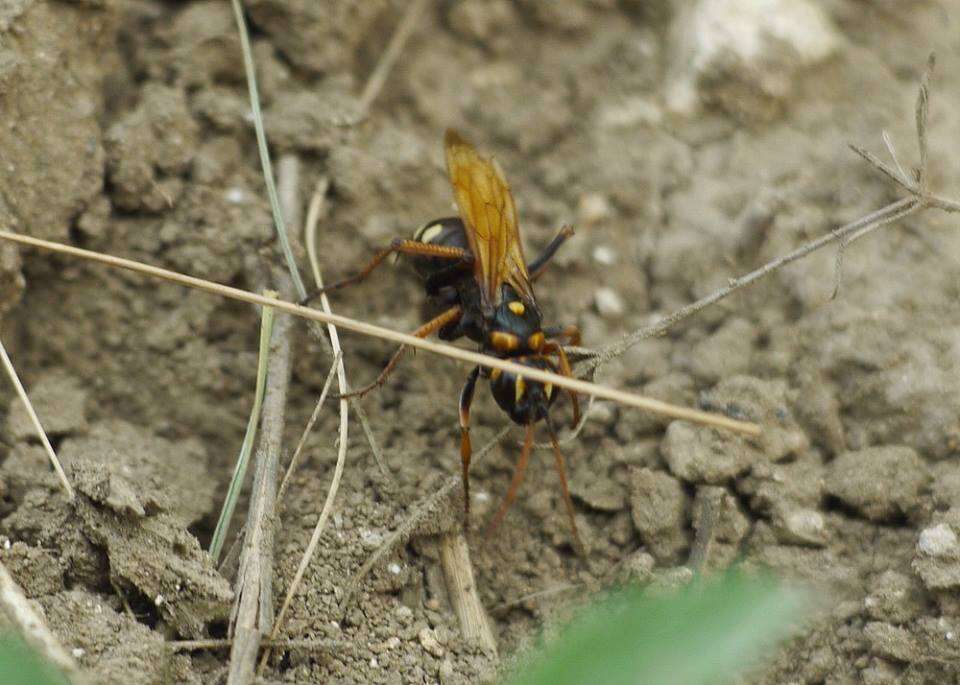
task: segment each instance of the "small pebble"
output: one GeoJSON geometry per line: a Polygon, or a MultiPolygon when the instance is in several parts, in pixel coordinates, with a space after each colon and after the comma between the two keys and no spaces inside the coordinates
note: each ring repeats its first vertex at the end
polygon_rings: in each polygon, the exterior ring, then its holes
{"type": "Polygon", "coordinates": [[[594,297],[596,309],[601,316],[608,318],[619,318],[625,313],[625,305],[620,295],[611,288],[604,287],[598,289],[595,293],[594,297]]]}
{"type": "Polygon", "coordinates": [[[930,556],[937,557],[951,555],[956,555],[958,551],[958,538],[951,528],[946,524],[942,523],[938,525],[923,530],[920,535],[918,545],[918,549],[920,552],[930,556]]]}
{"type": "Polygon", "coordinates": [[[588,193],[581,196],[579,199],[577,211],[578,223],[582,225],[589,225],[597,223],[609,218],[612,213],[612,208],[609,201],[606,196],[598,193],[588,193]]]}
{"type": "Polygon", "coordinates": [[[225,199],[232,204],[241,204],[245,202],[246,198],[246,193],[242,188],[236,187],[232,187],[227,190],[225,194],[225,199]]]}
{"type": "Polygon", "coordinates": [[[811,509],[800,509],[788,512],[784,517],[784,524],[785,532],[794,540],[801,543],[816,545],[823,545],[826,541],[825,521],[821,513],[811,509]]]}
{"type": "Polygon", "coordinates": [[[445,653],[444,649],[437,639],[435,632],[429,628],[423,628],[418,634],[418,638],[421,645],[428,653],[440,659],[445,653]]]}
{"type": "Polygon", "coordinates": [[[613,249],[606,245],[598,245],[593,249],[592,258],[598,263],[605,266],[609,266],[616,263],[616,254],[613,249]]]}

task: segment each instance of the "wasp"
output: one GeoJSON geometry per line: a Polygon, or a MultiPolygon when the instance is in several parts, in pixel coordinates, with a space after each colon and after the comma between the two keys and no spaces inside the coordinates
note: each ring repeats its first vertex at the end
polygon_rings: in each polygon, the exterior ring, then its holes
{"type": "MultiPolygon", "coordinates": [[[[531,263],[525,260],[513,195],[497,161],[483,156],[457,132],[448,129],[444,139],[446,166],[460,216],[433,220],[420,227],[410,239],[395,238],[388,247],[379,251],[359,273],[324,288],[329,292],[362,281],[391,255],[405,255],[423,280],[426,293],[442,307],[442,312],[411,333],[421,339],[436,333],[441,340],[452,341],[465,337],[478,344],[482,352],[511,360],[525,366],[572,376],[571,367],[562,344],[579,344],[580,334],[576,326],[545,328],[533,287],[561,245],[574,233],[572,227],[566,225],[531,263]]],[[[522,483],[534,440],[534,425],[544,421],[553,449],[565,505],[576,544],[582,549],[566,478],[565,463],[549,413],[559,394],[551,384],[533,381],[516,374],[477,366],[469,373],[459,398],[460,449],[465,517],[469,518],[469,469],[471,460],[470,409],[479,377],[487,378],[496,403],[514,422],[525,427],[524,443],[506,496],[487,529],[488,536],[499,526],[514,500],[522,483]]],[[[359,397],[384,383],[400,361],[406,348],[400,345],[375,381],[351,394],[359,397]]],[[[578,423],[580,412],[576,394],[568,391],[573,410],[573,424],[578,423]]]]}

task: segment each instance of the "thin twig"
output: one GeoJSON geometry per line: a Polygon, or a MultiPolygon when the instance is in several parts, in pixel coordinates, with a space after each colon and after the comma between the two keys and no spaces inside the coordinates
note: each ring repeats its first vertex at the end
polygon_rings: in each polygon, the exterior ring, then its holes
{"type": "MultiPolygon", "coordinates": [[[[750,436],[759,436],[761,428],[754,423],[735,420],[725,416],[678,406],[621,390],[591,383],[442,343],[431,341],[388,329],[344,316],[314,309],[134,261],[5,231],[0,231],[0,238],[27,245],[66,254],[141,273],[221,296],[264,306],[271,306],[282,312],[413,347],[470,364],[499,369],[541,383],[552,383],[555,387],[571,390],[579,394],[597,397],[665,416],[724,429],[750,436]]],[[[598,354],[598,359],[616,349],[620,342],[598,354]]],[[[657,333],[654,331],[637,339],[657,333]]]]}
{"type": "Polygon", "coordinates": [[[388,75],[413,31],[417,21],[428,0],[414,0],[407,7],[405,13],[393,35],[386,49],[381,55],[362,92],[359,102],[362,113],[366,114],[385,83],[388,75]]]}
{"type": "Polygon", "coordinates": [[[342,354],[336,355],[329,371],[314,409],[302,433],[281,483],[277,498],[278,504],[282,505],[290,479],[295,470],[308,437],[319,416],[321,409],[326,399],[337,369],[339,360],[342,354]]]}
{"type": "MultiPolygon", "coordinates": [[[[315,281],[322,278],[317,241],[319,220],[325,209],[326,195],[329,188],[329,179],[326,176],[319,178],[309,205],[307,221],[304,228],[304,241],[311,270],[315,281]]],[[[350,398],[351,406],[360,422],[362,429],[370,447],[373,456],[381,473],[388,479],[393,479],[391,474],[371,428],[368,416],[359,398],[350,398]]],[[[311,326],[314,337],[318,339],[332,351],[326,338],[322,336],[319,326],[311,326]]],[[[341,358],[340,366],[344,364],[341,358]]],[[[330,311],[328,307],[325,311],[330,311]]]]}
{"type": "Polygon", "coordinates": [[[34,609],[32,603],[25,596],[4,565],[0,561],[0,608],[7,619],[18,631],[26,643],[59,669],[73,683],[84,683],[88,680],[83,676],[75,662],[68,654],[34,609]]]}
{"type": "MultiPolygon", "coordinates": [[[[265,647],[291,649],[300,649],[320,651],[351,652],[356,651],[356,646],[348,641],[325,639],[285,639],[275,640],[263,639],[260,644],[265,647]]],[[[234,639],[206,639],[204,640],[193,640],[171,641],[164,644],[173,651],[217,650],[232,647],[234,639]]]]}
{"type": "MultiPolygon", "coordinates": [[[[275,504],[279,458],[285,421],[284,411],[291,372],[291,348],[290,337],[292,322],[288,317],[278,317],[274,329],[263,409],[261,438],[259,446],[247,520],[245,541],[236,582],[237,596],[233,619],[234,644],[231,649],[228,684],[253,683],[260,640],[273,623],[273,605],[272,601],[275,504]]],[[[284,273],[276,276],[282,289],[289,292],[291,283],[284,273]]]]}
{"type": "Polygon", "coordinates": [[[927,171],[928,155],[927,129],[929,109],[930,82],[932,78],[936,61],[935,54],[931,53],[928,58],[927,65],[921,80],[915,111],[915,119],[918,142],[919,164],[916,175],[917,185],[921,193],[925,193],[926,189],[928,176],[927,171]]]}
{"type": "Polygon", "coordinates": [[[840,240],[835,260],[834,288],[829,299],[835,299],[839,293],[841,287],[843,258],[846,248],[855,241],[872,231],[899,220],[922,209],[922,203],[918,200],[910,204],[900,211],[866,225],[858,229],[840,240]]]}
{"type": "MultiPolygon", "coordinates": [[[[413,505],[411,513],[365,562],[344,587],[344,594],[340,604],[341,612],[345,611],[359,585],[371,571],[399,546],[407,541],[428,517],[435,514],[444,500],[450,496],[461,482],[459,474],[447,478],[439,489],[425,496],[413,505]]],[[[474,466],[481,460],[507,435],[511,427],[507,426],[502,429],[487,444],[473,453],[472,462],[474,466]]]]}
{"type": "Polygon", "coordinates": [[[72,501],[75,497],[73,489],[47,436],[28,396],[21,382],[1,340],[0,342],[0,358],[7,374],[17,393],[24,405],[36,432],[41,441],[49,459],[68,497],[72,501]]]}
{"type": "Polygon", "coordinates": [[[453,532],[442,535],[439,542],[439,549],[441,564],[449,597],[460,625],[463,638],[468,642],[478,644],[495,655],[497,652],[497,644],[490,626],[489,620],[479,597],[476,585],[467,542],[462,531],[453,532]]]}
{"type": "Polygon", "coordinates": [[[573,584],[565,584],[526,594],[493,607],[490,611],[490,615],[501,615],[509,610],[528,602],[575,590],[581,589],[585,587],[583,583],[575,583],[573,584]]]}
{"type": "Polygon", "coordinates": [[[910,183],[910,178],[901,164],[898,157],[895,146],[889,133],[885,129],[881,133],[882,139],[893,161],[896,168],[898,177],[906,183],[910,183]]]}
{"type": "Polygon", "coordinates": [[[586,368],[595,368],[620,355],[642,340],[662,334],[678,322],[691,316],[792,262],[800,259],[867,226],[897,214],[917,201],[912,197],[899,200],[799,247],[788,254],[775,259],[741,277],[730,280],[727,285],[682,308],[653,324],[637,330],[625,336],[620,340],[594,353],[594,357],[585,362],[586,368]]]}

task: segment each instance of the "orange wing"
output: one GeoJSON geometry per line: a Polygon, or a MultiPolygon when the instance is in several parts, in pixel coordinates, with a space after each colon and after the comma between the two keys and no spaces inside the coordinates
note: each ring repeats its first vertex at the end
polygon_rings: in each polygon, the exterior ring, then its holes
{"type": "Polygon", "coordinates": [[[505,282],[513,286],[522,299],[535,306],[535,301],[520,238],[515,203],[509,187],[499,166],[494,160],[481,157],[473,146],[452,129],[445,134],[445,147],[447,167],[454,194],[474,258],[475,275],[480,286],[483,305],[487,308],[496,306],[500,300],[500,285],[505,282]]]}

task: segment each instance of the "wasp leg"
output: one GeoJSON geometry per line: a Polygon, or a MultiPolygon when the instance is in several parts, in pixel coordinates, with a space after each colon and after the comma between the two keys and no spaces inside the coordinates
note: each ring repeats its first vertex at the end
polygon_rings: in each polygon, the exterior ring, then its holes
{"type": "Polygon", "coordinates": [[[513,502],[524,477],[533,443],[533,424],[528,424],[524,443],[520,457],[516,464],[509,489],[500,507],[485,532],[485,539],[489,539],[499,526],[513,502]]]}
{"type": "MultiPolygon", "coordinates": [[[[375,381],[361,388],[339,396],[340,399],[345,399],[362,397],[375,388],[382,386],[395,369],[407,349],[407,345],[400,345],[394,353],[375,381]]],[[[462,315],[462,308],[458,305],[446,310],[411,333],[414,337],[425,338],[437,330],[458,320],[462,315]]]]}
{"type": "Polygon", "coordinates": [[[559,326],[547,327],[542,330],[547,338],[561,338],[565,339],[565,344],[570,345],[579,346],[581,342],[581,336],[579,327],[575,324],[571,324],[563,327],[559,326]]]}
{"type": "Polygon", "coordinates": [[[568,515],[572,532],[578,552],[581,556],[586,556],[586,549],[583,544],[577,527],[573,505],[568,486],[566,475],[565,463],[553,426],[548,422],[548,428],[550,440],[555,454],[555,466],[560,480],[565,507],[568,515]]]}
{"type": "Polygon", "coordinates": [[[575,234],[572,225],[565,225],[544,249],[528,266],[531,281],[537,280],[544,272],[549,262],[564,242],[575,234]]]}
{"type": "MultiPolygon", "coordinates": [[[[559,362],[559,373],[564,376],[573,378],[572,369],[565,351],[561,345],[555,341],[549,341],[543,346],[542,354],[557,354],[559,362]]],[[[580,420],[580,412],[579,401],[576,393],[571,390],[566,390],[571,400],[573,407],[573,415],[571,427],[576,427],[580,420]]],[[[576,335],[579,336],[579,330],[576,335]]]]}
{"type": "Polygon", "coordinates": [[[469,470],[472,454],[472,447],[469,430],[470,410],[474,394],[477,379],[481,368],[477,366],[470,373],[461,391],[459,403],[459,417],[461,432],[460,452],[462,471],[462,480],[464,495],[464,528],[468,527],[469,523],[470,495],[469,488],[469,470]]]}
{"type": "Polygon", "coordinates": [[[306,301],[308,302],[321,293],[340,289],[361,282],[383,262],[390,255],[396,253],[422,256],[454,260],[468,261],[473,258],[468,251],[455,247],[434,245],[414,240],[397,238],[392,241],[389,247],[379,251],[363,269],[357,274],[327,286],[317,291],[308,297],[306,301]]]}

